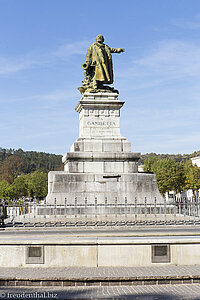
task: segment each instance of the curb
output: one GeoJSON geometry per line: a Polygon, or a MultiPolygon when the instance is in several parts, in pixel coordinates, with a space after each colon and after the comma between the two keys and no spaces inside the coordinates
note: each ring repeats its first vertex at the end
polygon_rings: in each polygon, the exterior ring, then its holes
{"type": "Polygon", "coordinates": [[[200,283],[200,276],[192,276],[168,277],[170,276],[162,277],[157,277],[153,276],[155,277],[150,277],[146,278],[142,277],[128,278],[101,278],[95,279],[89,278],[91,279],[75,279],[71,278],[67,279],[57,279],[59,280],[51,279],[0,279],[0,287],[10,287],[29,286],[27,287],[33,286],[37,287],[58,286],[62,287],[69,286],[118,286],[127,285],[131,286],[138,285],[162,285],[166,284],[170,285],[179,284],[187,284],[200,283]]]}

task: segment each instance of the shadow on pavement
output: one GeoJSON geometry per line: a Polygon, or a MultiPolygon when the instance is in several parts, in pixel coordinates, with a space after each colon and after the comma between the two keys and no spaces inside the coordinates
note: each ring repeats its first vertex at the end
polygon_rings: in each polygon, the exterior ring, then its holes
{"type": "MultiPolygon", "coordinates": [[[[0,288],[0,299],[103,299],[124,299],[153,300],[173,300],[188,299],[199,300],[200,298],[195,297],[191,295],[190,297],[183,295],[179,294],[175,295],[169,292],[170,293],[139,293],[137,294],[127,290],[127,293],[121,293],[120,289],[123,289],[123,286],[115,286],[111,287],[102,287],[80,288],[82,287],[74,288],[69,288],[65,287],[61,288],[53,287],[46,288],[38,287],[20,287],[0,288]]],[[[145,289],[144,285],[142,288],[145,289]]]]}

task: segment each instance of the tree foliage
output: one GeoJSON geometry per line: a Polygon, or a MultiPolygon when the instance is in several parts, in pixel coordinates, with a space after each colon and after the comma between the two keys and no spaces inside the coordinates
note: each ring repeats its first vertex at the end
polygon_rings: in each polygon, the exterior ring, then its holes
{"type": "Polygon", "coordinates": [[[187,161],[184,166],[185,170],[186,179],[185,182],[185,189],[192,189],[193,193],[197,192],[197,196],[199,196],[200,182],[200,168],[195,164],[194,166],[191,161],[187,161]]]}
{"type": "Polygon", "coordinates": [[[35,172],[28,174],[24,174],[14,179],[13,183],[11,184],[10,184],[6,181],[0,181],[0,198],[7,199],[18,199],[22,197],[40,198],[44,198],[47,194],[48,188],[47,173],[36,171],[35,172]]]}
{"type": "Polygon", "coordinates": [[[10,185],[7,181],[3,180],[4,181],[0,181],[0,199],[9,199],[9,187],[10,185]]]}
{"type": "Polygon", "coordinates": [[[28,185],[29,195],[30,197],[43,198],[47,195],[48,190],[48,186],[47,182],[48,180],[47,173],[36,171],[35,172],[28,175],[28,185]]]}
{"type": "Polygon", "coordinates": [[[19,198],[23,196],[28,197],[44,198],[47,194],[48,187],[47,176],[47,171],[58,170],[63,170],[62,160],[62,156],[58,155],[41,152],[31,151],[24,151],[21,149],[16,150],[12,149],[6,149],[0,148],[0,198],[8,199],[15,198],[19,198]]]}
{"type": "Polygon", "coordinates": [[[175,160],[177,162],[185,161],[188,160],[193,157],[200,156],[200,151],[197,151],[191,154],[163,154],[149,153],[141,155],[141,158],[139,162],[140,164],[144,164],[145,159],[153,157],[155,158],[170,159],[175,160]]]}
{"type": "Polygon", "coordinates": [[[6,159],[10,157],[17,157],[23,159],[23,162],[22,173],[26,174],[31,173],[37,170],[43,172],[45,172],[57,170],[63,170],[62,160],[62,156],[60,155],[51,154],[42,152],[30,151],[24,151],[21,149],[16,150],[12,149],[6,149],[0,148],[0,169],[6,159]]]}
{"type": "Polygon", "coordinates": [[[165,158],[158,156],[149,156],[144,161],[144,172],[153,172],[157,177],[158,188],[164,196],[165,192],[174,191],[177,193],[190,189],[197,192],[200,188],[200,168],[192,164],[191,160],[183,160],[179,162],[173,159],[165,158]]]}
{"type": "Polygon", "coordinates": [[[24,160],[23,158],[16,155],[12,155],[10,156],[5,158],[5,159],[0,167],[0,176],[1,180],[5,180],[9,182],[10,183],[12,183],[16,177],[20,175],[23,172],[24,160]]]}
{"type": "Polygon", "coordinates": [[[28,181],[28,175],[22,175],[16,178],[15,178],[14,182],[9,186],[8,190],[8,194],[10,198],[18,198],[23,197],[21,196],[27,197],[29,196],[28,181]]]}

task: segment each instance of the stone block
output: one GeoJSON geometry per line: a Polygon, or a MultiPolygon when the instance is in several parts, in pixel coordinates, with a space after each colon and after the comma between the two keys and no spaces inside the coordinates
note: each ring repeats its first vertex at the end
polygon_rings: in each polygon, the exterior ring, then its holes
{"type": "Polygon", "coordinates": [[[151,264],[151,246],[149,245],[136,245],[132,246],[126,245],[118,245],[114,247],[109,245],[101,245],[98,250],[98,266],[101,267],[110,267],[108,266],[117,267],[128,267],[143,266],[147,266],[151,264]]]}
{"type": "Polygon", "coordinates": [[[122,152],[122,144],[121,140],[116,141],[112,140],[108,141],[108,140],[104,141],[103,142],[103,152],[122,152]]]}
{"type": "Polygon", "coordinates": [[[70,149],[70,152],[83,152],[84,150],[84,142],[82,141],[77,141],[73,143],[70,149]]]}
{"type": "Polygon", "coordinates": [[[115,162],[116,160],[116,153],[112,152],[95,152],[97,153],[93,153],[93,161],[97,160],[102,161],[111,161],[115,162]]]}
{"type": "Polygon", "coordinates": [[[64,166],[64,171],[68,173],[69,173],[69,164],[67,162],[64,166]]]}
{"type": "Polygon", "coordinates": [[[104,163],[102,162],[84,162],[84,172],[87,173],[103,173],[104,171],[104,163]]]}
{"type": "Polygon", "coordinates": [[[68,172],[71,173],[83,173],[84,163],[85,162],[68,162],[68,172]]]}
{"type": "Polygon", "coordinates": [[[195,264],[200,264],[200,244],[195,244],[191,243],[193,244],[182,244],[171,245],[171,262],[172,264],[183,265],[192,265],[194,262],[194,257],[195,259],[195,264]]]}
{"type": "Polygon", "coordinates": [[[79,132],[79,137],[90,138],[91,136],[91,129],[90,128],[86,128],[80,127],[79,132]]]}
{"type": "Polygon", "coordinates": [[[131,152],[131,143],[126,140],[122,140],[123,146],[123,152],[131,152]]]}
{"type": "Polygon", "coordinates": [[[74,245],[60,247],[59,245],[54,245],[52,246],[46,247],[46,251],[45,255],[46,259],[46,265],[48,265],[48,267],[80,267],[78,266],[87,267],[96,267],[97,246],[95,245],[82,245],[72,246],[74,245]]]}
{"type": "Polygon", "coordinates": [[[104,173],[123,173],[124,169],[123,171],[123,162],[104,162],[104,173]]]}
{"type": "Polygon", "coordinates": [[[0,248],[0,266],[3,267],[20,267],[25,265],[25,246],[19,245],[1,245],[0,248]]]}
{"type": "Polygon", "coordinates": [[[125,161],[124,164],[124,173],[137,173],[138,171],[138,164],[137,166],[136,162],[132,162],[132,161],[129,162],[125,161]]]}
{"type": "Polygon", "coordinates": [[[87,182],[85,183],[86,191],[89,193],[97,193],[102,192],[103,194],[106,190],[106,182],[87,182]]]}
{"type": "Polygon", "coordinates": [[[117,198],[119,198],[118,196],[120,192],[124,193],[125,192],[124,187],[125,187],[125,183],[121,182],[107,181],[106,184],[106,191],[110,193],[117,193],[117,198]]]}
{"type": "Polygon", "coordinates": [[[121,133],[120,132],[120,128],[112,128],[112,137],[122,137],[121,133]]]}
{"type": "Polygon", "coordinates": [[[90,151],[91,152],[102,152],[102,140],[91,139],[90,141],[86,140],[85,142],[84,140],[84,151],[86,152],[90,151]]]}

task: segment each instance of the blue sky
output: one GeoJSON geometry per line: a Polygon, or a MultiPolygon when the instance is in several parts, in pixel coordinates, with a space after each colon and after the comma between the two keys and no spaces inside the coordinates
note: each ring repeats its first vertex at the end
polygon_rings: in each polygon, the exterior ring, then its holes
{"type": "Polygon", "coordinates": [[[83,79],[83,71],[80,66],[84,61],[88,46],[94,41],[97,34],[102,33],[105,38],[105,43],[113,47],[125,47],[125,53],[113,55],[115,79],[114,85],[120,92],[119,99],[125,102],[121,115],[121,132],[132,144],[132,151],[146,153],[152,152],[161,153],[191,153],[200,149],[200,0],[108,0],[95,1],[85,0],[0,0],[0,134],[0,147],[39,151],[59,154],[63,154],[69,150],[70,146],[78,137],[78,114],[73,110],[80,98],[80,94],[77,89],[83,79]]]}

